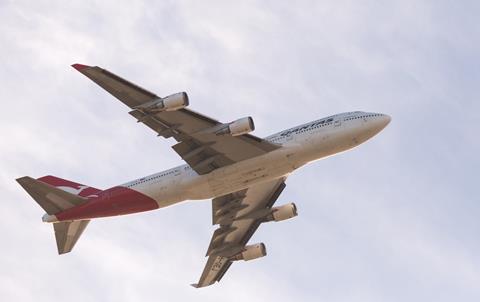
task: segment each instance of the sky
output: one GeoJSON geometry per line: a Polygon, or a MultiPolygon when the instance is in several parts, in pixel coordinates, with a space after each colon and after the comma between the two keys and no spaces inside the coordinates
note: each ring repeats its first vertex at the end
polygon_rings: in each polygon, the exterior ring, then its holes
{"type": "Polygon", "coordinates": [[[112,1],[0,1],[0,101],[3,109],[0,121],[0,189],[2,193],[0,228],[0,300],[5,301],[295,301],[480,301],[480,209],[478,193],[480,102],[480,34],[478,1],[372,1],[112,1]],[[171,148],[175,141],[156,137],[152,131],[131,118],[128,108],[69,66],[74,63],[101,66],[161,96],[187,90],[191,108],[224,122],[251,115],[256,123],[255,135],[262,137],[296,125],[341,112],[360,110],[390,114],[392,121],[384,131],[358,148],[308,165],[290,176],[278,203],[296,202],[300,215],[293,220],[262,225],[250,242],[265,242],[269,256],[254,261],[235,263],[219,284],[196,290],[188,285],[197,281],[206,262],[205,253],[212,233],[210,201],[190,201],[151,212],[92,221],[71,253],[58,257],[52,226],[41,222],[43,211],[14,180],[24,175],[39,177],[50,174],[103,189],[184,163],[171,148]]]}

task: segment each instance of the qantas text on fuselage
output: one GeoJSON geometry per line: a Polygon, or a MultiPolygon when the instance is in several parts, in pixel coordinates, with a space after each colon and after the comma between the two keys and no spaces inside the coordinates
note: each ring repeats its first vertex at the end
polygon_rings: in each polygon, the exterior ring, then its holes
{"type": "Polygon", "coordinates": [[[292,172],[306,164],[353,148],[366,141],[381,131],[390,121],[390,116],[383,114],[357,111],[337,114],[282,131],[262,139],[250,134],[254,129],[253,119],[249,116],[232,122],[223,123],[187,108],[189,101],[187,94],[183,92],[162,98],[100,67],[75,64],[72,66],[121,101],[131,109],[130,114],[139,122],[152,129],[159,136],[175,139],[176,143],[172,148],[187,163],[177,167],[104,190],[99,189],[49,175],[35,179],[27,176],[16,179],[45,211],[43,221],[53,223],[59,254],[70,252],[91,219],[128,214],[157,209],[187,200],[212,199],[212,223],[217,226],[207,250],[208,259],[199,281],[192,286],[199,287],[208,286],[220,280],[234,261],[255,259],[267,255],[264,243],[248,244],[249,240],[261,223],[285,220],[297,216],[297,207],[293,203],[277,206],[273,205],[285,187],[285,180],[292,172]]]}

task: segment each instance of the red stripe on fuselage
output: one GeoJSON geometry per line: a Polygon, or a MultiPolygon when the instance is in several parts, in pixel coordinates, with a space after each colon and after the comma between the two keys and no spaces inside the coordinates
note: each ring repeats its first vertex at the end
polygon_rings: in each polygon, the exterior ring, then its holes
{"type": "Polygon", "coordinates": [[[85,219],[122,215],[157,209],[158,205],[155,200],[137,191],[124,187],[114,187],[99,193],[97,198],[94,198],[81,205],[67,209],[55,215],[59,221],[85,219]]]}

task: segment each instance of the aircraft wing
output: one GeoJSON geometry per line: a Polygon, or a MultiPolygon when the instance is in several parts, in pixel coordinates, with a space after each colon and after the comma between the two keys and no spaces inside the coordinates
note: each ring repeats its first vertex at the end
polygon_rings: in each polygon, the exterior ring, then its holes
{"type": "Polygon", "coordinates": [[[247,159],[258,156],[279,148],[279,146],[249,134],[245,134],[237,136],[225,135],[218,135],[210,130],[220,129],[224,124],[194,111],[184,108],[172,111],[163,111],[155,113],[147,113],[137,108],[141,106],[160,98],[155,94],[144,89],[108,71],[97,66],[93,67],[74,63],[73,67],[96,83],[133,110],[129,113],[135,118],[156,132],[158,136],[162,136],[166,138],[173,137],[178,143],[172,147],[198,174],[206,174],[216,169],[247,159]]]}
{"type": "Polygon", "coordinates": [[[244,190],[239,191],[216,198],[212,200],[212,216],[213,224],[218,224],[221,226],[215,230],[213,235],[207,252],[208,260],[198,283],[191,285],[195,287],[204,287],[219,281],[231,265],[237,255],[243,252],[247,243],[262,222],[266,221],[265,217],[271,212],[271,208],[285,187],[285,178],[274,180],[256,185],[244,190]]]}

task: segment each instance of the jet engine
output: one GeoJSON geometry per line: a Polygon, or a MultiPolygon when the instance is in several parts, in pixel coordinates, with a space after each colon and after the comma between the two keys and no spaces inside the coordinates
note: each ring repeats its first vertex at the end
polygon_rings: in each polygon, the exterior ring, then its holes
{"type": "Polygon", "coordinates": [[[181,92],[179,93],[173,94],[163,98],[163,105],[166,111],[172,111],[184,108],[189,105],[189,100],[188,96],[186,92],[181,92]]]}
{"type": "Polygon", "coordinates": [[[259,243],[251,245],[245,246],[245,249],[240,253],[234,256],[231,260],[242,260],[247,261],[255,259],[266,256],[266,249],[264,243],[259,243]]]}
{"type": "Polygon", "coordinates": [[[255,128],[253,120],[251,117],[246,117],[237,120],[233,122],[227,124],[219,130],[215,132],[218,135],[226,135],[237,136],[241,135],[246,134],[253,131],[255,128]]]}
{"type": "Polygon", "coordinates": [[[266,217],[267,222],[268,221],[276,221],[276,222],[292,218],[298,215],[296,206],[294,203],[290,203],[277,207],[273,207],[272,210],[271,214],[266,217]]]}
{"type": "Polygon", "coordinates": [[[187,107],[189,104],[189,100],[188,96],[186,92],[179,92],[181,93],[176,93],[163,98],[156,99],[150,102],[141,105],[136,108],[149,112],[173,111],[187,107]]]}

